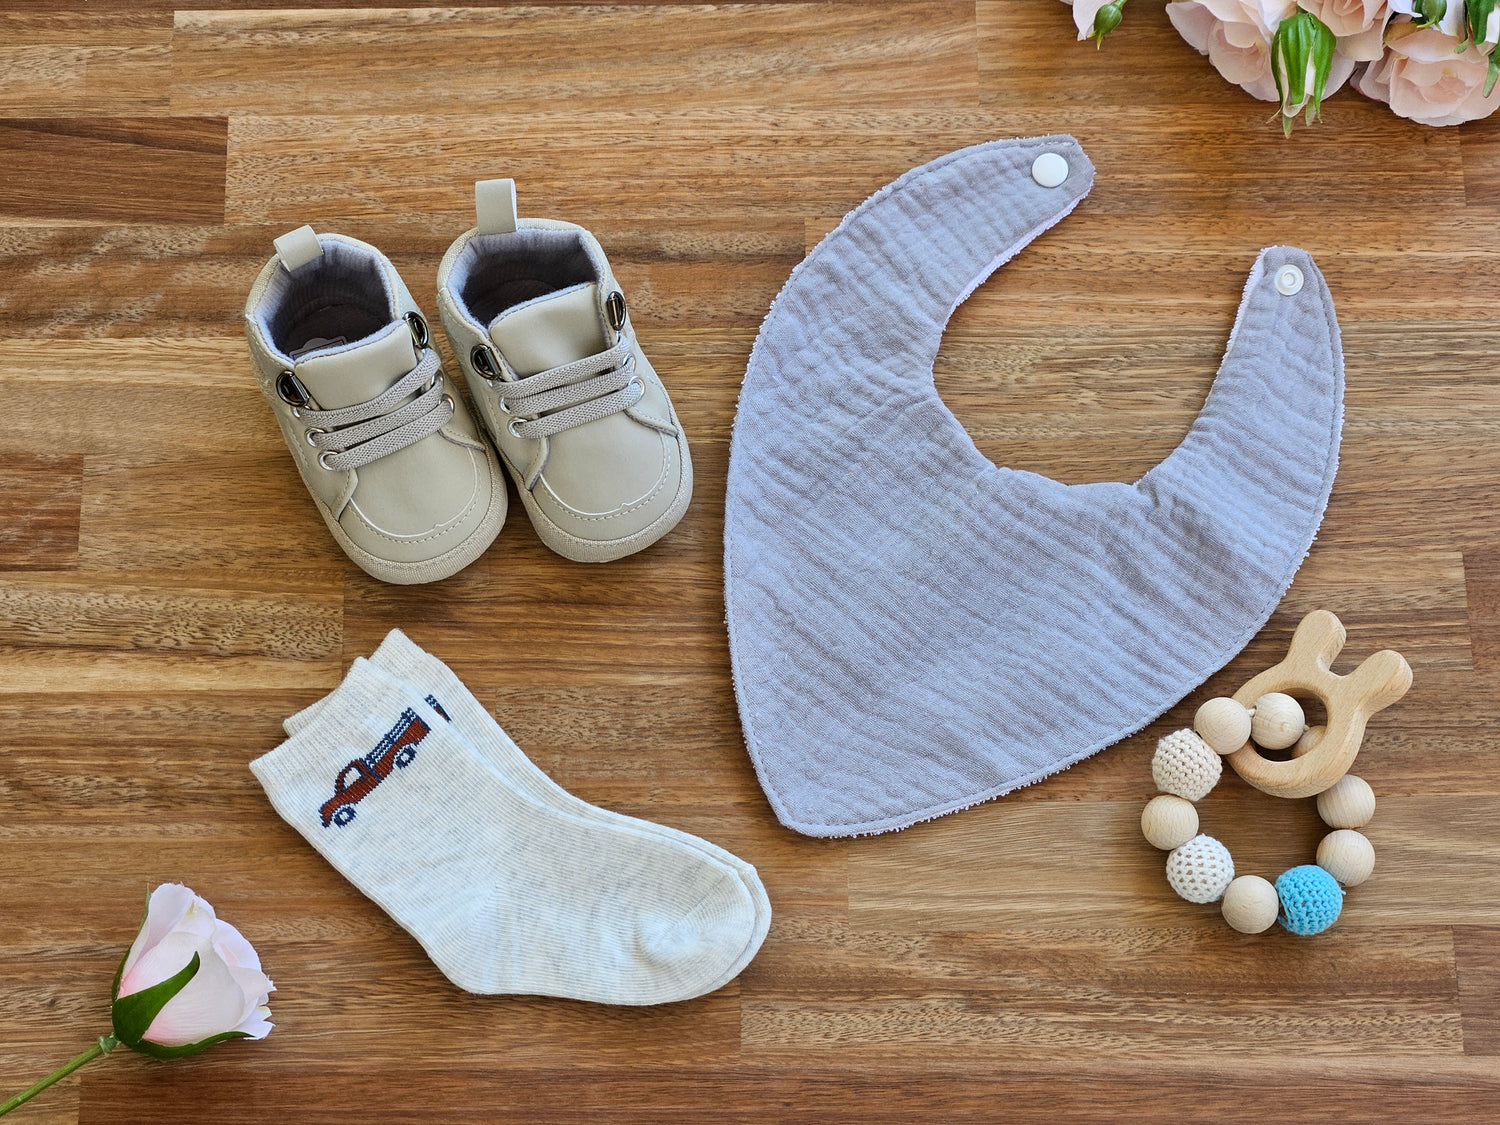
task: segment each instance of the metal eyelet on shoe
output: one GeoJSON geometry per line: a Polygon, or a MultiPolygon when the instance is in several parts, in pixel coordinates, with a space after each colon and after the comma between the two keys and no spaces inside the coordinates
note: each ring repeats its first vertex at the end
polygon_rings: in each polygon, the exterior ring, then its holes
{"type": "Polygon", "coordinates": [[[444,393],[441,399],[442,403],[447,405],[452,412],[456,413],[456,404],[454,399],[446,393],[444,393]]]}
{"type": "Polygon", "coordinates": [[[419,313],[412,311],[403,315],[412,334],[417,350],[425,349],[428,345],[430,338],[429,330],[425,321],[419,313]]]}
{"type": "Polygon", "coordinates": [[[317,459],[319,466],[328,471],[336,471],[334,467],[328,464],[328,459],[334,455],[333,451],[325,451],[319,455],[317,459]]]}
{"type": "Polygon", "coordinates": [[[626,321],[627,312],[625,300],[622,293],[617,290],[609,294],[605,301],[605,312],[610,327],[617,332],[623,328],[626,321]]]}
{"type": "Polygon", "coordinates": [[[283,370],[277,377],[275,385],[279,397],[286,403],[295,407],[304,407],[309,405],[311,398],[305,387],[291,370],[283,370]]]}
{"type": "Polygon", "coordinates": [[[315,427],[307,429],[303,434],[308,444],[313,448],[319,448],[315,439],[317,435],[327,434],[327,430],[315,427]]]}
{"type": "Polygon", "coordinates": [[[511,410],[503,396],[497,396],[497,404],[501,413],[508,416],[512,414],[511,410]]]}
{"type": "Polygon", "coordinates": [[[521,438],[524,437],[517,432],[517,427],[526,420],[518,417],[512,419],[507,426],[507,432],[514,437],[521,438]]]}
{"type": "Polygon", "coordinates": [[[477,373],[486,380],[493,382],[500,378],[499,368],[489,350],[485,345],[481,344],[475,346],[471,351],[471,364],[477,373]]]}

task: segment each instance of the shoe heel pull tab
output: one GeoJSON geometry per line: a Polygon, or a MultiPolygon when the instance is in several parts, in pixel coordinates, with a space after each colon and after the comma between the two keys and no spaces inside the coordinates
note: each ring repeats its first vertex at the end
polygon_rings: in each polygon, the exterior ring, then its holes
{"type": "Polygon", "coordinates": [[[517,228],[517,199],[514,179],[479,180],[475,186],[476,211],[479,234],[513,233],[517,228]]]}
{"type": "Polygon", "coordinates": [[[273,240],[274,246],[284,268],[291,272],[322,256],[323,250],[311,225],[304,225],[273,240]]]}

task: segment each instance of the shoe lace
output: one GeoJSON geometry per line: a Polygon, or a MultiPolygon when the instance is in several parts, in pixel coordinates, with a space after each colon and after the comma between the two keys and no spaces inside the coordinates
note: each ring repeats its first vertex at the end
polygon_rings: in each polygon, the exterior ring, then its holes
{"type": "Polygon", "coordinates": [[[622,338],[616,345],[604,351],[510,382],[494,383],[502,412],[513,416],[508,428],[511,435],[529,439],[545,438],[633,407],[644,396],[645,388],[635,374],[635,359],[628,339],[622,338]]]}
{"type": "Polygon", "coordinates": [[[330,410],[318,410],[303,406],[298,408],[296,416],[310,424],[305,438],[319,453],[319,463],[329,470],[356,469],[407,447],[437,431],[453,418],[456,408],[453,400],[444,390],[439,357],[432,348],[425,348],[417,365],[383,393],[365,402],[330,410]]]}

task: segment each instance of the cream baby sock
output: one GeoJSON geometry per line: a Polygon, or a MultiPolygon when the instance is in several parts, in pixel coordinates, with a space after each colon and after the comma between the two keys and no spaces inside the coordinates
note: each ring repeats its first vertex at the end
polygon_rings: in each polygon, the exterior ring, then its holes
{"type": "MultiPolygon", "coordinates": [[[[451,719],[459,735],[503,772],[521,792],[534,800],[580,817],[616,824],[625,824],[701,850],[704,854],[732,867],[743,879],[755,905],[756,923],[746,952],[726,983],[754,957],[769,929],[772,907],[754,866],[710,842],[675,829],[594,806],[571,794],[532,762],[447,664],[409,639],[400,629],[392,629],[368,661],[411,685],[445,717],[451,719]]],[[[282,725],[292,736],[310,724],[326,702],[327,697],[288,717],[282,725]]]]}
{"type": "Polygon", "coordinates": [[[415,937],[450,981],[471,992],[549,995],[616,1004],[654,1004],[688,999],[717,988],[744,954],[756,925],[755,907],[739,873],[694,848],[656,834],[576,816],[533,801],[395,679],[361,659],[309,724],[281,746],[250,764],[275,807],[330,863],[415,937]]]}

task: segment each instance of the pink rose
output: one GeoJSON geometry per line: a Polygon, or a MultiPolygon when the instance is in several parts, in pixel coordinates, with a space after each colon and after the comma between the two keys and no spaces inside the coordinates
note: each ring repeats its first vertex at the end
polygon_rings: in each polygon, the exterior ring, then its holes
{"type": "Polygon", "coordinates": [[[1211,63],[1225,78],[1261,100],[1276,101],[1277,95],[1270,65],[1270,45],[1276,26],[1297,7],[1295,0],[1183,0],[1167,4],[1166,10],[1175,28],[1190,45],[1209,57],[1211,63]]]}
{"type": "MultiPolygon", "coordinates": [[[[1371,61],[1379,58],[1383,51],[1382,35],[1391,13],[1387,0],[1298,0],[1300,7],[1314,15],[1326,25],[1338,39],[1338,51],[1356,61],[1371,61]]],[[[1462,7],[1462,0],[1455,0],[1454,7],[1462,7]]]]}
{"type": "MultiPolygon", "coordinates": [[[[1482,94],[1488,71],[1487,58],[1471,45],[1461,55],[1453,53],[1461,40],[1438,27],[1418,28],[1409,23],[1391,24],[1386,35],[1387,50],[1381,59],[1370,64],[1352,85],[1367,97],[1387,103],[1399,115],[1426,125],[1451,125],[1486,117],[1500,107],[1500,84],[1486,97],[1482,94]]],[[[1455,0],[1448,7],[1463,7],[1455,0]]]]}
{"type": "Polygon", "coordinates": [[[117,997],[130,996],[171,978],[189,965],[195,952],[201,962],[195,975],[157,1014],[142,1038],[165,1047],[182,1047],[227,1033],[238,1033],[260,1040],[270,1031],[268,993],[274,989],[250,943],[231,925],[217,919],[211,905],[181,884],[163,884],[151,894],[145,921],[122,965],[117,997]]]}

